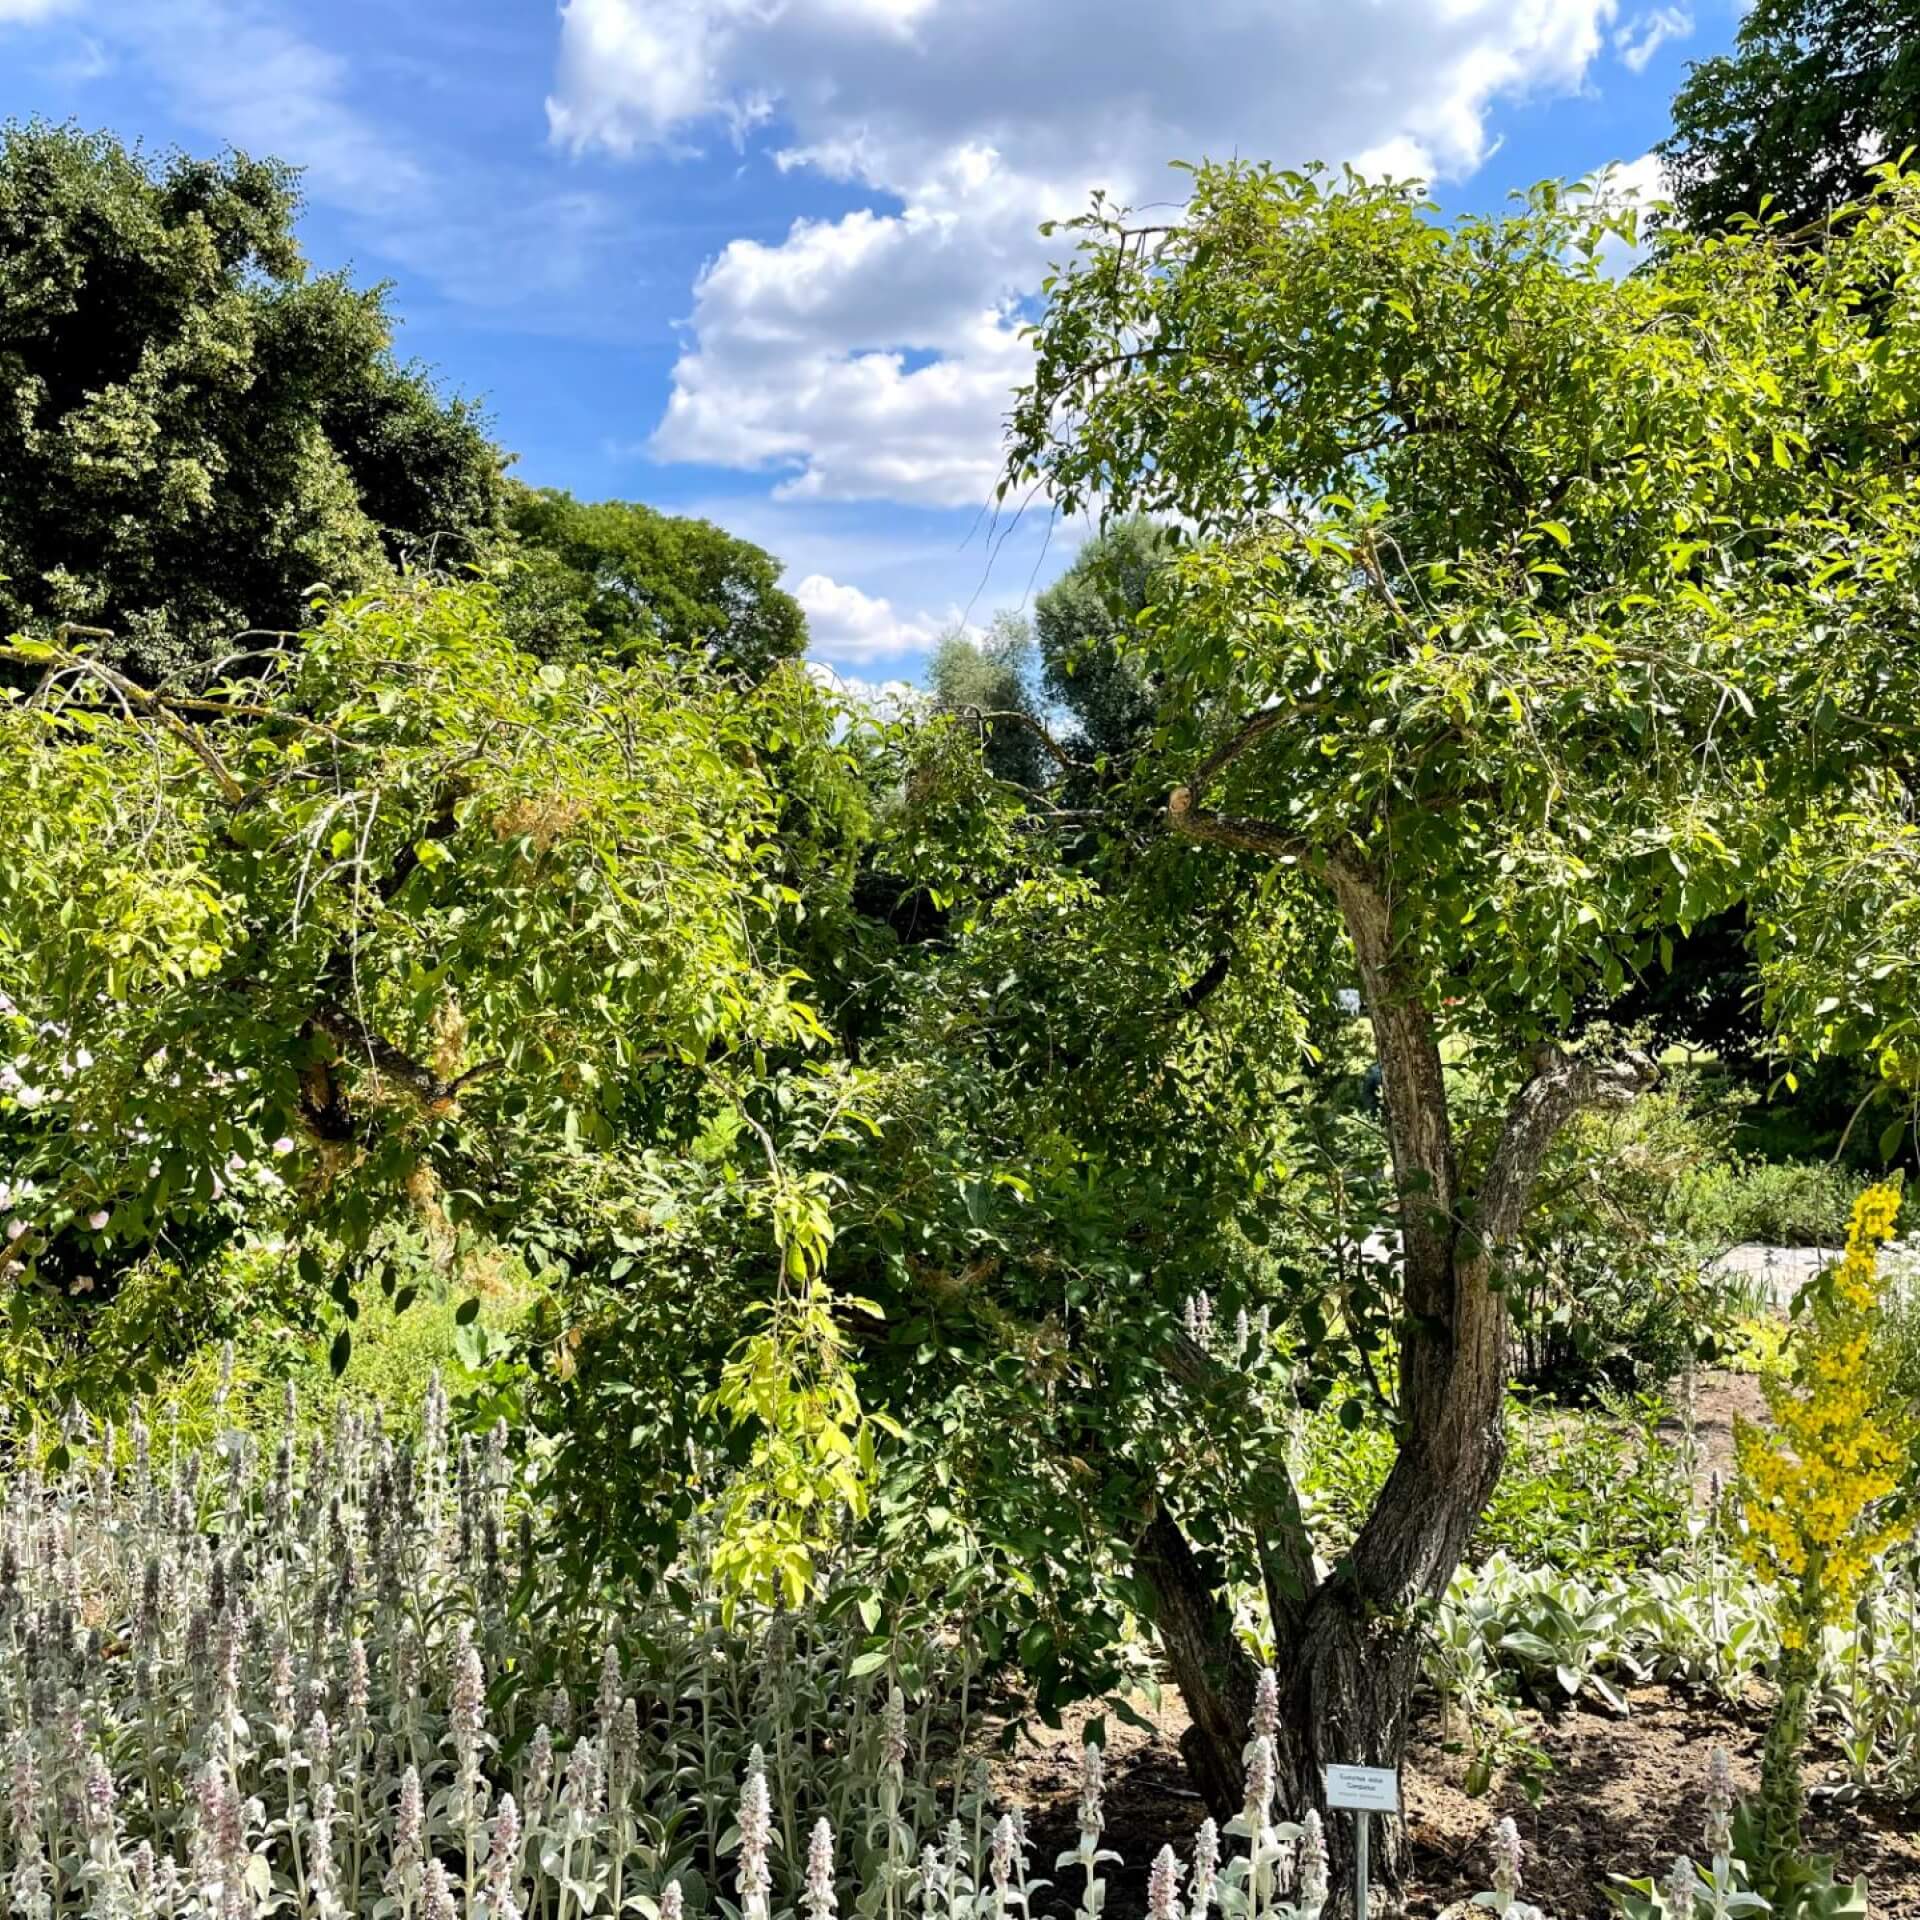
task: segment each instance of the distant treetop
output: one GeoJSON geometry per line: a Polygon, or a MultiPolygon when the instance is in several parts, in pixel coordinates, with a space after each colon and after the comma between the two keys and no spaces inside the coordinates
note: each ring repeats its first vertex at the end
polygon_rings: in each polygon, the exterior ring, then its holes
{"type": "Polygon", "coordinates": [[[32,122],[0,125],[0,470],[0,633],[74,623],[113,631],[98,649],[145,679],[176,673],[224,654],[239,630],[300,628],[315,584],[345,592],[370,583],[394,561],[463,559],[499,524],[504,460],[472,404],[441,396],[421,369],[396,360],[385,287],[355,288],[343,273],[310,274],[293,235],[301,200],[292,168],[231,152],[217,159],[150,156],[110,135],[32,122]]]}
{"type": "Polygon", "coordinates": [[[703,654],[710,666],[756,683],[782,661],[805,651],[807,632],[800,604],[778,586],[782,563],[766,551],[704,520],[669,515],[635,502],[583,502],[564,491],[509,484],[505,518],[518,543],[518,565],[507,595],[507,618],[522,646],[549,656],[621,657],[660,641],[677,650],[703,654]]]}
{"type": "Polygon", "coordinates": [[[1733,52],[1693,65],[1673,104],[1674,133],[1657,148],[1665,168],[1667,190],[1683,223],[1697,231],[1716,229],[1740,214],[1759,214],[1763,197],[1793,225],[1820,218],[1864,194],[1872,166],[1897,159],[1920,140],[1920,0],[1756,0],[1742,21],[1733,52]]]}

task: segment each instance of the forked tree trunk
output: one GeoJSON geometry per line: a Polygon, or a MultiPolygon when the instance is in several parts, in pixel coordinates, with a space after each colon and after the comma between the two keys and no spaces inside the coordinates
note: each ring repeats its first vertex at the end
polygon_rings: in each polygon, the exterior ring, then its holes
{"type": "MultiPolygon", "coordinates": [[[[1395,948],[1391,909],[1376,878],[1348,860],[1307,852],[1309,867],[1332,886],[1353,945],[1381,1066],[1383,1104],[1394,1169],[1403,1260],[1399,1445],[1393,1469],[1350,1551],[1322,1584],[1317,1582],[1296,1506],[1258,1519],[1282,1710],[1275,1769],[1283,1818],[1324,1804],[1324,1767],[1337,1762],[1399,1767],[1404,1759],[1425,1607],[1444,1593],[1499,1475],[1504,1455],[1503,1407],[1508,1368],[1508,1308],[1492,1283],[1492,1261],[1522,1226],[1537,1172],[1558,1129],[1580,1107],[1630,1100],[1653,1076],[1645,1059],[1603,1064],[1543,1052],[1516,1098],[1477,1192],[1461,1191],[1437,1031],[1420,989],[1395,948]]],[[[1255,1674],[1214,1581],[1163,1507],[1138,1542],[1137,1564],[1156,1597],[1156,1627],[1193,1723],[1184,1748],[1198,1788],[1218,1816],[1239,1810],[1255,1674]]],[[[1171,808],[1181,832],[1247,850],[1301,854],[1273,828],[1199,812],[1183,790],[1171,808]]],[[[1399,1876],[1404,1846],[1399,1822],[1378,1835],[1384,1877],[1399,1876]]],[[[1328,1821],[1329,1846],[1342,1879],[1350,1843],[1347,1821],[1328,1821]]]]}
{"type": "MultiPolygon", "coordinates": [[[[1402,1545],[1436,1573],[1442,1591],[1460,1552],[1448,1564],[1439,1537],[1470,1529],[1499,1470],[1497,1431],[1480,1480],[1459,1500],[1423,1499],[1418,1540],[1401,1540],[1385,1559],[1351,1557],[1283,1619],[1275,1663],[1281,1712],[1275,1755],[1277,1816],[1297,1819],[1309,1806],[1324,1809],[1324,1769],[1337,1762],[1400,1768],[1405,1755],[1421,1645],[1420,1601],[1434,1590],[1434,1576],[1417,1577],[1402,1545]]],[[[1183,1758],[1208,1809],[1223,1820],[1240,1810],[1245,1794],[1244,1751],[1248,1740],[1256,1675],[1254,1663],[1233,1633],[1219,1592],[1188,1547],[1175,1521],[1162,1509],[1141,1542],[1136,1561],[1154,1592],[1159,1638],[1192,1722],[1182,1741],[1183,1758]]],[[[1401,1872],[1401,1832],[1396,1822],[1374,1829],[1376,1870],[1389,1881],[1401,1872]]],[[[1344,1878],[1350,1839],[1346,1822],[1328,1819],[1327,1834],[1336,1876],[1344,1878]]]]}

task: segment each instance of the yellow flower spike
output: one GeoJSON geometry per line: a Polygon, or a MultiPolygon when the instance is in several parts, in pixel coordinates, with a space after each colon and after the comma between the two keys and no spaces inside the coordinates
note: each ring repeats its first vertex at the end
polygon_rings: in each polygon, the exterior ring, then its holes
{"type": "Polygon", "coordinates": [[[1736,1457],[1747,1529],[1742,1555],[1756,1574],[1782,1590],[1782,1641],[1789,1648],[1803,1647],[1852,1602],[1874,1559],[1910,1531],[1909,1522],[1888,1520],[1875,1510],[1896,1487],[1895,1471],[1907,1433],[1903,1417],[1884,1405],[1884,1385],[1873,1358],[1880,1321],[1879,1247],[1891,1238],[1900,1203],[1899,1188],[1885,1183],[1863,1192],[1853,1209],[1844,1257],[1830,1275],[1798,1337],[1798,1364],[1792,1385],[1770,1382],[1766,1394],[1775,1425],[1771,1432],[1745,1424],[1736,1433],[1736,1457]]]}

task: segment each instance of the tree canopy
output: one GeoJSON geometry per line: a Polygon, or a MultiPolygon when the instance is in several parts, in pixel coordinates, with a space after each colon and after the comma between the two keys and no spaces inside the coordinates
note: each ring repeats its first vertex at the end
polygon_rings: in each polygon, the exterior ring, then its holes
{"type": "Polygon", "coordinates": [[[1757,0],[1741,17],[1733,50],[1693,65],[1673,102],[1674,131],[1656,149],[1664,162],[1665,186],[1682,220],[1699,233],[1718,229],[1740,215],[1760,215],[1763,200],[1791,226],[1819,219],[1866,193],[1874,165],[1895,161],[1920,141],[1920,5],[1914,0],[1757,0]]]}
{"type": "MultiPolygon", "coordinates": [[[[718,1367],[758,1311],[773,1316],[730,1374],[777,1454],[790,1411],[813,1443],[801,1470],[833,1477],[848,1463],[818,1450],[856,1414],[814,1287],[826,1237],[823,1199],[787,1142],[833,1133],[850,1098],[797,974],[781,960],[790,927],[832,902],[832,864],[807,869],[800,809],[828,819],[838,802],[832,714],[804,673],[786,671],[748,693],[657,647],[623,662],[541,663],[505,637],[493,588],[417,584],[335,605],[307,642],[201,694],[149,691],[85,652],[19,640],[3,652],[37,687],[0,705],[12,800],[0,829],[0,960],[7,1238],[0,1252],[18,1314],[40,1291],[102,1296],[142,1257],[176,1255],[212,1220],[275,1236],[291,1299],[408,1288],[494,1246],[538,1273],[619,1275],[646,1252],[655,1308],[691,1319],[718,1367]],[[687,1255],[688,1244],[730,1250],[727,1270],[687,1255]],[[806,1391],[770,1399],[801,1368],[806,1391]]],[[[796,1537],[746,1529],[773,1557],[755,1566],[791,1581],[805,1557],[796,1537]]]]}
{"type": "MultiPolygon", "coordinates": [[[[1543,188],[1521,214],[1441,224],[1413,191],[1317,173],[1202,166],[1182,218],[1138,220],[1102,202],[1071,226],[1079,251],[1052,284],[1032,378],[1014,413],[1010,486],[1045,485],[1064,511],[1152,512],[1191,528],[1129,650],[1157,689],[1157,728],[1137,775],[1197,858],[1241,866],[1263,912],[1316,897],[1336,911],[1380,1056],[1401,1262],[1379,1337],[1397,1356],[1397,1462],[1352,1549],[1322,1581],[1284,1499],[1253,1520],[1298,1748],[1283,1759],[1305,1790],[1336,1754],[1393,1762],[1404,1725],[1411,1643],[1379,1628],[1442,1589],[1498,1472],[1509,1313],[1499,1289],[1553,1137],[1581,1107],[1632,1099],[1652,1075],[1603,1011],[1709,915],[1744,905],[1765,974],[1770,1020],[1787,1045],[1872,1047],[1897,1083],[1915,1083],[1905,968],[1856,959],[1873,925],[1904,924],[1916,686],[1912,368],[1920,277],[1920,188],[1891,182],[1814,253],[1767,230],[1667,246],[1643,273],[1612,278],[1603,249],[1633,218],[1605,200],[1543,188]],[[1471,1065],[1485,1110],[1468,1126],[1442,1045],[1471,1065]]],[[[1206,1609],[1173,1487],[1140,1562],[1155,1582],[1169,1650],[1227,1803],[1237,1785],[1231,1734],[1251,1676],[1206,1609]]]]}
{"type": "Polygon", "coordinates": [[[147,680],[218,658],[243,629],[299,629],[316,584],[344,594],[369,583],[395,560],[455,563],[497,522],[502,460],[471,405],[439,396],[424,373],[395,360],[385,290],[307,271],[292,233],[300,202],[292,170],[243,156],[154,160],[111,137],[33,123],[0,129],[0,385],[10,397],[0,420],[0,631],[70,622],[112,631],[114,659],[147,680]]]}
{"type": "Polygon", "coordinates": [[[632,501],[583,502],[562,491],[511,485],[505,519],[521,544],[506,607],[508,620],[534,650],[557,658],[592,652],[616,659],[660,645],[703,655],[712,666],[756,681],[806,648],[805,617],[797,602],[778,585],[781,563],[762,549],[705,521],[669,515],[632,501]]]}

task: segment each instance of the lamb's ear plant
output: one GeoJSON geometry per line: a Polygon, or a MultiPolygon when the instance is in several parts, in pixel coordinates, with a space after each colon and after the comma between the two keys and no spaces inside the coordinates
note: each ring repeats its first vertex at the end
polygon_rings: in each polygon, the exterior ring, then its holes
{"type": "Polygon", "coordinates": [[[879,1724],[879,1755],[873,1778],[873,1801],[867,1827],[867,1852],[877,1860],[877,1871],[862,1892],[859,1909],[864,1916],[883,1912],[887,1920],[897,1920],[903,1891],[912,1873],[914,1834],[912,1824],[903,1815],[908,1746],[906,1697],[897,1683],[890,1686],[879,1724]]]}
{"type": "Polygon", "coordinates": [[[1171,1845],[1162,1845],[1150,1868],[1147,1896],[1147,1920],[1184,1920],[1180,1897],[1180,1874],[1177,1860],[1171,1845]]]}
{"type": "Polygon", "coordinates": [[[1609,1900],[1627,1920],[1740,1920],[1769,1911],[1767,1902],[1751,1889],[1745,1864],[1736,1855],[1735,1827],[1736,1798],[1730,1758],[1725,1749],[1717,1747],[1710,1752],[1702,1840],[1708,1863],[1704,1868],[1687,1855],[1676,1856],[1664,1876],[1633,1879],[1615,1874],[1606,1890],[1609,1900]]]}
{"type": "Polygon", "coordinates": [[[1540,1910],[1520,1898],[1523,1884],[1523,1847],[1516,1823],[1510,1815],[1495,1822],[1490,1839],[1490,1851],[1492,1860],[1491,1887],[1474,1895],[1472,1904],[1500,1916],[1500,1920],[1545,1920],[1540,1910]]]}
{"type": "MultiPolygon", "coordinates": [[[[535,1487],[509,1473],[504,1440],[465,1441],[436,1385],[418,1426],[342,1411],[325,1432],[298,1433],[284,1413],[274,1445],[256,1448],[225,1427],[197,1448],[179,1421],[135,1419],[121,1435],[69,1416],[59,1446],[26,1451],[0,1484],[0,1896],[10,1920],[961,1920],[1030,1920],[1048,1881],[1032,1876],[1024,1811],[994,1806],[985,1762],[957,1747],[957,1686],[976,1669],[944,1658],[964,1619],[921,1599],[894,1621],[870,1617],[865,1581],[776,1613],[721,1595],[695,1517],[673,1577],[614,1616],[551,1579],[535,1487]]],[[[1319,1920],[1329,1895],[1320,1820],[1274,1806],[1278,1688],[1265,1676],[1255,1686],[1245,1805],[1225,1833],[1203,1823],[1185,1875],[1170,1850],[1153,1858],[1150,1897],[1162,1920],[1319,1920]]],[[[1850,1698],[1877,1695],[1860,1760],[1877,1783],[1914,1764],[1892,1696],[1915,1693],[1912,1569],[1903,1559],[1869,1617],[1831,1622],[1820,1640],[1818,1708],[1844,1724],[1850,1698]]],[[[1656,1667],[1695,1659],[1710,1590],[1697,1541],[1617,1607],[1619,1654],[1656,1667]]],[[[1723,1755],[1715,1763],[1691,1920],[1749,1920],[1754,1907],[1750,1851],[1723,1755]]],[[[1444,1603],[1493,1675],[1514,1620],[1537,1615],[1543,1587],[1527,1569],[1489,1562],[1444,1603]]],[[[1077,1920],[1105,1920],[1109,1904],[1105,1753],[1092,1741],[1082,1751],[1076,1844],[1061,1856],[1077,1920]]],[[[1792,1920],[1824,1920],[1856,1910],[1858,1891],[1808,1872],[1792,1920]]],[[[1679,1869],[1620,1891],[1629,1913],[1659,1916],[1681,1901],[1679,1869]]],[[[1482,1903],[1519,1914],[1518,1881],[1499,1878],[1482,1903]]],[[[236,1415],[244,1388],[236,1370],[221,1393],[236,1415]]]]}
{"type": "Polygon", "coordinates": [[[1188,1911],[1192,1920],[1205,1920],[1218,1902],[1219,1890],[1220,1839],[1215,1821],[1210,1815],[1202,1823],[1195,1840],[1193,1862],[1188,1883],[1188,1911]]]}
{"type": "Polygon", "coordinates": [[[1118,1862],[1121,1856],[1100,1846],[1105,1824],[1104,1801],[1105,1781],[1104,1754],[1099,1744],[1088,1740],[1082,1747],[1080,1787],[1077,1814],[1078,1846],[1060,1855],[1055,1864],[1056,1872],[1076,1866],[1082,1875],[1082,1889],[1075,1920],[1099,1920],[1105,1908],[1107,1884],[1099,1869],[1105,1864],[1118,1862]]]}

